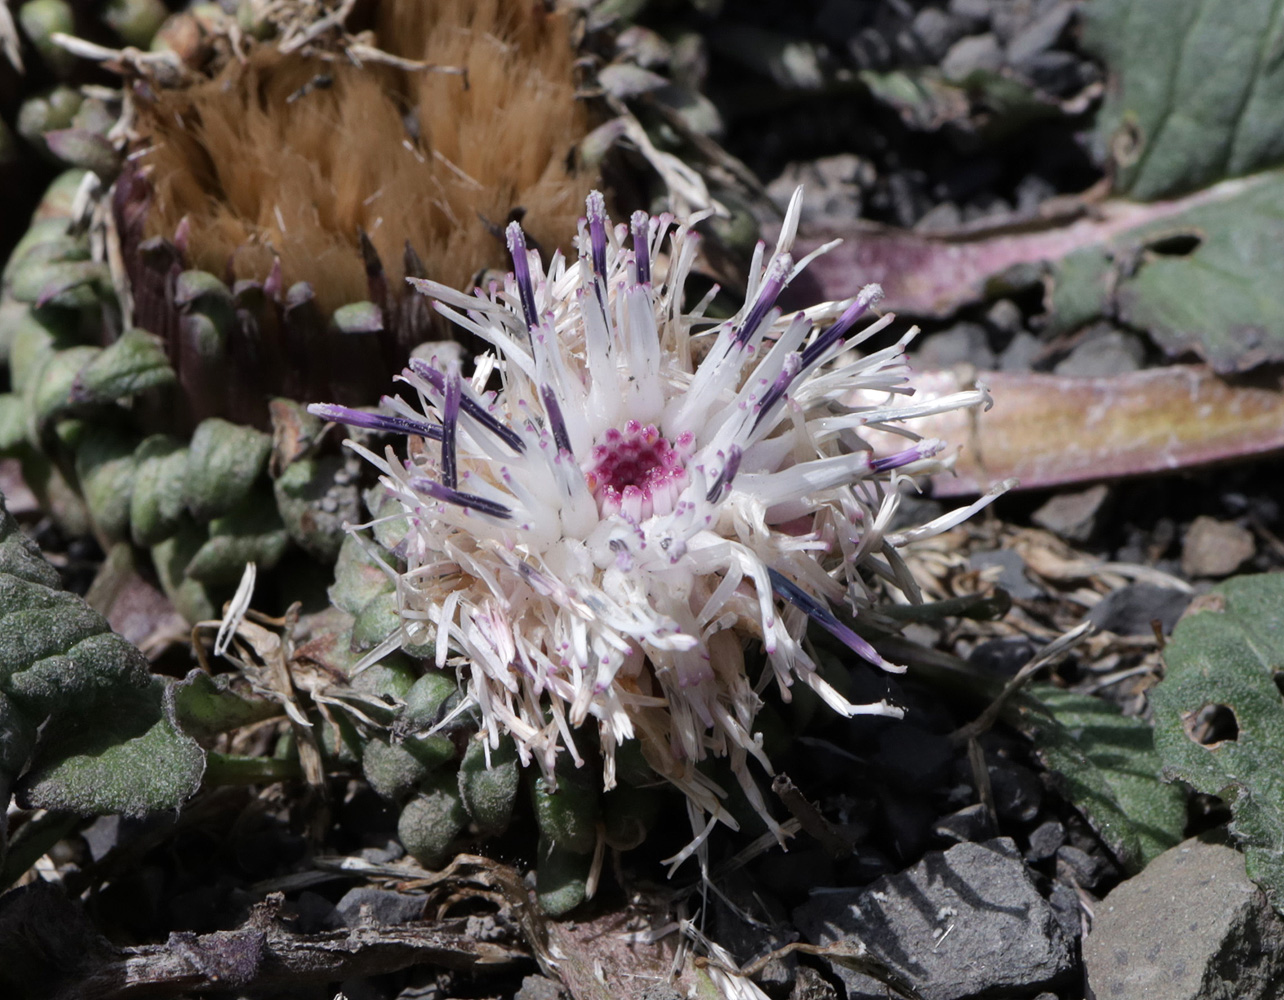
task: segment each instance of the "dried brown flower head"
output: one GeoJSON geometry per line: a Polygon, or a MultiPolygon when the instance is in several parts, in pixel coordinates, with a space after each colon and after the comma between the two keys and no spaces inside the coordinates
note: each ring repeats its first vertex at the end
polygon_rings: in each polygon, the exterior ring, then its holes
{"type": "MultiPolygon", "coordinates": [[[[238,281],[263,283],[268,299],[290,309],[306,298],[312,326],[322,326],[345,304],[369,300],[378,306],[383,376],[403,365],[408,348],[428,337],[433,314],[419,304],[402,306],[406,274],[464,288],[481,268],[504,263],[503,225],[518,216],[535,239],[553,245],[574,227],[584,195],[597,178],[578,172],[572,161],[575,145],[589,129],[588,113],[575,96],[574,45],[569,16],[538,4],[503,0],[384,0],[373,8],[365,39],[391,57],[464,70],[451,74],[372,61],[355,62],[352,48],[302,48],[286,53],[272,43],[254,46],[192,85],[171,89],[136,87],[135,159],[116,189],[116,211],[135,297],[135,323],[159,333],[175,327],[165,276],[187,268],[210,272],[231,287],[238,281]],[[152,250],[163,241],[174,245],[163,252],[131,253],[140,245],[152,250]],[[288,293],[303,282],[308,292],[288,293]]],[[[267,391],[314,397],[330,389],[312,379],[310,385],[266,386],[267,391]]]]}

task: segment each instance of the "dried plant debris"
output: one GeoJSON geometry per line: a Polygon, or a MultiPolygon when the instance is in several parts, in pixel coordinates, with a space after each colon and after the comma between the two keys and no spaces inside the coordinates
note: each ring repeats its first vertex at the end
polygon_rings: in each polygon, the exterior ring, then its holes
{"type": "Polygon", "coordinates": [[[550,246],[573,224],[589,181],[566,167],[574,146],[587,130],[587,112],[574,98],[573,49],[568,18],[521,5],[387,1],[378,5],[373,36],[386,51],[404,59],[465,68],[462,76],[301,55],[289,44],[255,46],[243,60],[231,59],[212,80],[138,97],[133,147],[141,152],[133,163],[146,179],[148,205],[139,237],[172,239],[185,219],[185,263],[227,279],[265,281],[279,259],[282,288],[308,281],[323,315],[371,296],[359,233],[366,233],[392,295],[399,297],[409,243],[425,275],[461,289],[479,269],[503,261],[503,245],[493,231],[520,210],[537,239],[550,246]]]}
{"type": "Polygon", "coordinates": [[[246,923],[235,929],[203,934],[175,932],[165,944],[118,948],[102,937],[86,919],[80,908],[49,883],[37,882],[7,894],[0,903],[0,986],[10,996],[50,998],[54,1000],[121,1000],[138,995],[180,998],[197,991],[300,987],[386,973],[416,965],[489,973],[500,972],[526,959],[526,951],[507,942],[477,941],[465,921],[421,922],[310,934],[295,934],[280,919],[283,897],[277,894],[254,906],[246,923]]]}

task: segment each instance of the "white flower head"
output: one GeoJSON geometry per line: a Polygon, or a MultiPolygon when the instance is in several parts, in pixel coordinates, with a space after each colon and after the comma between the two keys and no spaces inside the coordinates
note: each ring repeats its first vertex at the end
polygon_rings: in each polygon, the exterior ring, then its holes
{"type": "MultiPolygon", "coordinates": [[[[712,293],[691,312],[683,312],[683,290],[699,243],[690,225],[636,212],[629,226],[611,226],[600,193],[589,195],[574,264],[555,252],[546,268],[515,222],[506,232],[514,268],[501,287],[469,296],[431,281],[410,279],[450,319],[492,346],[466,378],[457,363],[413,360],[402,377],[419,404],[384,398],[388,416],[317,405],[312,412],[342,422],[411,435],[409,458],[366,452],[411,528],[397,549],[407,564],[397,583],[408,641],[434,640],[439,665],[451,651],[463,654],[468,690],[491,746],[505,733],[551,777],[560,752],[582,762],[571,734],[590,721],[597,728],[608,788],[615,784],[614,749],[636,738],[649,765],[687,794],[694,818],[734,823],[720,804],[721,791],[694,766],[709,755],[727,756],[748,797],[774,829],[746,763],[750,755],[770,770],[753,726],[761,700],[745,664],[746,647],[762,648],[783,698],[801,680],[841,714],[900,715],[891,703],[852,705],[823,679],[801,641],[808,619],[825,628],[870,664],[893,669],[831,609],[867,607],[874,596],[866,579],[880,577],[911,593],[914,586],[884,531],[897,504],[897,477],[940,468],[943,443],[900,430],[897,398],[912,392],[901,342],[861,358],[851,349],[892,321],[890,314],[856,331],[881,293],[869,285],[852,301],[785,315],[775,305],[782,288],[803,268],[790,254],[802,193],[792,201],[778,246],[765,262],[761,243],[753,261],[746,305],[720,324],[701,318],[712,293]],[[901,431],[906,447],[876,455],[857,435],[865,426],[901,431]]],[[[915,416],[987,401],[981,391],[910,408],[915,416]]]]}

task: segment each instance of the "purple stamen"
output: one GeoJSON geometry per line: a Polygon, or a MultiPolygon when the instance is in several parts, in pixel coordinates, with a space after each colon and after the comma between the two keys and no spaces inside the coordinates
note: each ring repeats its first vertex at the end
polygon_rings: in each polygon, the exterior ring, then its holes
{"type": "Polygon", "coordinates": [[[871,459],[870,464],[871,471],[880,472],[901,467],[934,455],[939,452],[942,446],[942,442],[935,439],[926,439],[909,448],[893,454],[871,459]]]}
{"type": "Polygon", "coordinates": [[[528,329],[533,329],[537,324],[539,318],[537,312],[525,237],[519,223],[514,221],[506,228],[507,244],[513,261],[514,277],[518,287],[520,301],[528,329]]]}
{"type": "Polygon", "coordinates": [[[594,275],[604,280],[606,276],[606,247],[607,241],[605,204],[603,195],[594,189],[588,196],[586,205],[589,228],[592,266],[594,275]]]}
{"type": "MultiPolygon", "coordinates": [[[[500,438],[504,443],[517,452],[522,452],[526,449],[524,443],[519,435],[498,420],[476,401],[466,395],[461,395],[461,408],[463,412],[500,438]]],[[[444,394],[445,390],[445,375],[421,359],[412,358],[409,363],[410,370],[425,379],[436,389],[444,394]]]]}
{"type": "Polygon", "coordinates": [[[456,436],[461,397],[461,381],[457,366],[452,364],[445,380],[444,402],[442,416],[441,478],[445,486],[452,489],[458,486],[457,467],[457,451],[456,436]]]}
{"type": "Polygon", "coordinates": [[[511,519],[512,511],[503,504],[472,494],[464,493],[427,478],[420,477],[412,480],[410,485],[415,489],[438,501],[452,504],[500,519],[511,519]]]}
{"type": "Polygon", "coordinates": [[[706,501],[712,503],[719,499],[724,488],[729,488],[731,482],[738,470],[742,455],[742,450],[737,446],[732,445],[728,450],[724,466],[715,481],[706,494],[706,501]]]}
{"type": "Polygon", "coordinates": [[[442,427],[405,417],[362,411],[334,404],[310,404],[307,408],[308,412],[321,418],[350,426],[389,433],[413,435],[440,440],[443,434],[442,427]]]}
{"type": "Polygon", "coordinates": [[[650,218],[645,211],[636,211],[631,218],[631,229],[636,268],[637,280],[639,284],[650,284],[651,276],[649,252],[649,230],[650,218]]]}
{"type": "Polygon", "coordinates": [[[775,259],[767,272],[758,296],[742,324],[733,334],[733,342],[742,346],[748,342],[765,319],[786,283],[793,264],[792,257],[786,253],[775,259]]]}
{"type": "Polygon", "coordinates": [[[829,608],[814,598],[774,569],[767,567],[773,590],[777,595],[804,611],[815,621],[864,659],[877,666],[883,666],[883,660],[868,642],[855,633],[852,629],[840,622],[829,608]]]}
{"type": "Polygon", "coordinates": [[[803,351],[802,368],[807,369],[816,363],[832,345],[839,341],[857,321],[881,295],[881,289],[875,285],[867,285],[842,314],[839,319],[803,351]]]}
{"type": "Polygon", "coordinates": [[[553,387],[545,385],[540,388],[541,397],[553,437],[559,451],[572,455],[572,449],[564,418],[553,387]]]}
{"type": "Polygon", "coordinates": [[[750,432],[755,431],[776,405],[784,396],[802,368],[801,355],[794,353],[787,357],[780,373],[773,384],[763,396],[760,404],[759,411],[750,432]]]}

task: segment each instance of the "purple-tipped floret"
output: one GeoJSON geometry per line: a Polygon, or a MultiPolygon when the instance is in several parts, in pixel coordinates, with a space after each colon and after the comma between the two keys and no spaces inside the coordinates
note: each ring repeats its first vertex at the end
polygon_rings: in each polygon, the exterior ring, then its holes
{"type": "Polygon", "coordinates": [[[639,284],[649,284],[651,280],[651,275],[649,251],[649,237],[650,217],[645,211],[636,211],[631,218],[631,229],[636,268],[637,280],[639,284]]]}
{"type": "MultiPolygon", "coordinates": [[[[514,450],[520,452],[525,450],[524,442],[518,434],[501,422],[476,401],[466,395],[461,396],[461,410],[497,436],[507,445],[514,450]]],[[[411,358],[409,365],[411,371],[427,381],[440,392],[445,393],[445,375],[440,371],[421,359],[411,358]]]]}
{"type": "Polygon", "coordinates": [[[521,305],[528,329],[534,329],[539,319],[536,307],[525,236],[518,222],[514,221],[506,229],[507,243],[513,263],[515,280],[517,284],[521,305]]]}
{"type": "Polygon", "coordinates": [[[555,443],[560,452],[572,454],[571,445],[565,422],[556,394],[551,386],[545,385],[540,388],[541,397],[555,443]]]}
{"type": "Polygon", "coordinates": [[[321,418],[350,426],[389,433],[415,435],[440,440],[443,433],[441,426],[431,424],[402,416],[368,412],[334,404],[310,404],[307,408],[308,412],[321,418]]]}
{"type": "Polygon", "coordinates": [[[500,519],[506,520],[512,518],[512,511],[504,505],[477,495],[461,492],[425,477],[420,477],[411,481],[411,487],[438,501],[452,504],[500,519]]]}
{"type": "Polygon", "coordinates": [[[720,499],[723,490],[728,487],[736,474],[742,457],[742,450],[737,446],[732,445],[728,450],[723,467],[715,481],[706,494],[706,501],[712,503],[720,499]]]}
{"type": "Polygon", "coordinates": [[[457,365],[452,365],[445,378],[444,402],[442,412],[441,474],[444,485],[452,489],[458,485],[457,460],[457,429],[461,398],[461,380],[457,365]]]}
{"type": "Polygon", "coordinates": [[[743,323],[736,331],[733,338],[736,344],[743,345],[749,341],[766,318],[786,284],[793,265],[792,257],[786,253],[774,259],[765,276],[757,298],[747,314],[743,323]]]}
{"type": "Polygon", "coordinates": [[[815,621],[864,659],[876,666],[882,666],[884,661],[869,643],[837,619],[831,610],[774,569],[769,567],[768,571],[773,589],[777,595],[804,611],[815,621]]]}

